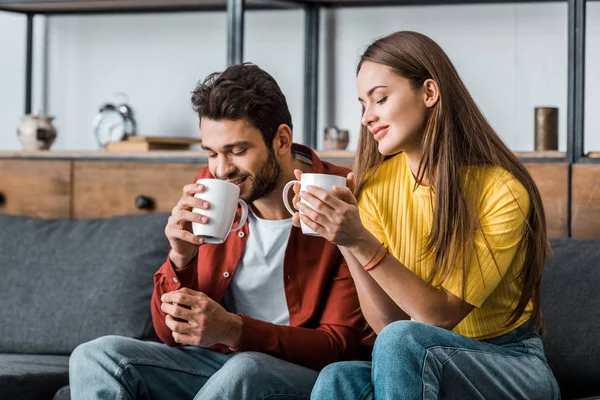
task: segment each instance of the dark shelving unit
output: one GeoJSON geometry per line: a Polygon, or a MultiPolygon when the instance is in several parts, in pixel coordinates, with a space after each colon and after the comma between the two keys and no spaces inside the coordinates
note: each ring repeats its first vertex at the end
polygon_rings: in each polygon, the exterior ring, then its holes
{"type": "MultiPolygon", "coordinates": [[[[182,12],[195,11],[224,11],[229,7],[230,0],[1,0],[0,5],[0,10],[28,14],[61,15],[75,14],[130,13],[182,12]]],[[[303,6],[303,2],[294,0],[246,0],[244,1],[233,1],[251,9],[295,8],[303,6]]]]}
{"type": "MultiPolygon", "coordinates": [[[[130,14],[180,12],[202,12],[227,11],[227,65],[242,63],[243,59],[244,25],[245,10],[305,9],[306,14],[305,21],[305,59],[304,86],[307,99],[317,98],[318,88],[318,51],[319,29],[319,11],[317,5],[299,0],[0,0],[0,11],[11,12],[27,15],[26,29],[25,98],[24,114],[30,114],[32,106],[33,20],[36,15],[52,16],[69,15],[130,14]]],[[[316,133],[317,113],[317,103],[306,101],[304,115],[307,131],[316,133]]],[[[316,146],[315,135],[308,135],[307,144],[312,147],[316,146]]]]}
{"type": "Polygon", "coordinates": [[[38,14],[45,15],[137,13],[227,11],[227,28],[228,58],[229,65],[241,62],[243,57],[244,14],[246,10],[273,9],[304,9],[306,14],[305,21],[304,122],[306,135],[305,140],[307,145],[316,149],[317,140],[318,84],[320,20],[320,10],[327,8],[389,6],[492,4],[530,3],[541,4],[545,3],[568,2],[568,64],[567,105],[567,150],[564,157],[545,157],[523,158],[524,162],[545,162],[600,163],[600,158],[585,157],[583,136],[584,132],[585,36],[586,0],[383,0],[178,0],[0,0],[0,11],[10,11],[25,14],[27,18],[26,37],[26,77],[25,88],[26,96],[25,113],[31,112],[32,77],[33,17],[38,14]]]}
{"type": "MultiPolygon", "coordinates": [[[[504,4],[527,3],[542,5],[544,3],[566,2],[568,6],[568,73],[567,96],[567,148],[564,157],[521,157],[522,162],[542,162],[546,163],[565,162],[600,162],[600,159],[596,159],[584,157],[583,147],[584,101],[584,93],[585,31],[585,6],[586,0],[375,0],[371,1],[365,0],[305,0],[304,3],[317,5],[318,7],[331,8],[389,6],[459,5],[480,4],[504,4]]],[[[317,133],[311,131],[315,142],[317,133]]]]}
{"type": "Polygon", "coordinates": [[[576,14],[575,19],[579,22],[576,34],[576,39],[580,54],[580,58],[577,61],[575,66],[576,74],[576,87],[580,89],[577,94],[575,101],[575,108],[574,112],[576,121],[575,132],[573,143],[574,154],[573,163],[600,164],[600,158],[596,157],[588,157],[585,151],[584,138],[585,133],[584,129],[585,109],[585,57],[586,35],[586,3],[599,0],[581,0],[576,8],[576,14]]]}

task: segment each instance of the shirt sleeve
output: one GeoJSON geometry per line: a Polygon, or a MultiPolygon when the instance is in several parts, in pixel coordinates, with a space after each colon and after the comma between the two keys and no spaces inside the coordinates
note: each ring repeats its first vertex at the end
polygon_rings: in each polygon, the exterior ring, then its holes
{"type": "Polygon", "coordinates": [[[381,223],[382,219],[375,201],[374,200],[368,187],[365,187],[358,196],[358,207],[361,221],[364,227],[376,237],[378,241],[383,242],[385,246],[390,247],[389,242],[385,234],[385,232],[381,223]]]}
{"type": "MultiPolygon", "coordinates": [[[[471,259],[465,290],[465,301],[476,307],[480,307],[492,292],[496,289],[511,267],[520,267],[522,262],[516,262],[521,250],[522,240],[525,232],[530,206],[529,194],[522,184],[507,172],[503,170],[501,174],[494,174],[482,191],[479,207],[481,226],[475,233],[473,255],[471,259]]],[[[451,274],[442,285],[444,289],[458,297],[462,297],[462,270],[457,267],[457,272],[451,274]]]]}
{"type": "Polygon", "coordinates": [[[160,299],[163,294],[177,290],[183,287],[193,288],[196,286],[197,264],[197,255],[185,268],[176,270],[172,264],[168,256],[166,260],[154,275],[154,289],[151,301],[151,311],[154,329],[160,339],[165,343],[169,345],[174,345],[178,344],[174,340],[170,329],[165,322],[166,315],[161,308],[162,301],[160,299]]]}

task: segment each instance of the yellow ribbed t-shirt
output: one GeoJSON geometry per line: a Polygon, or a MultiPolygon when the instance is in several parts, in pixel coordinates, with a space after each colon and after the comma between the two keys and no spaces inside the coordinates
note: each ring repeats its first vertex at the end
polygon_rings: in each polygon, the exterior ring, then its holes
{"type": "MultiPolygon", "coordinates": [[[[476,231],[472,259],[466,284],[464,300],[476,308],[452,330],[462,335],[479,340],[497,337],[517,327],[530,319],[532,308],[531,301],[517,323],[506,327],[511,311],[516,307],[523,285],[516,278],[524,263],[525,249],[521,244],[530,205],[529,195],[524,186],[508,172],[498,167],[478,167],[468,172],[471,179],[465,185],[466,192],[477,197],[477,206],[482,227],[476,231]],[[487,248],[483,234],[487,240],[492,252],[487,248]]],[[[409,167],[404,152],[385,161],[370,178],[361,191],[358,200],[361,219],[364,226],[389,248],[392,255],[416,275],[427,281],[433,266],[432,256],[425,256],[425,243],[436,218],[432,208],[435,198],[431,188],[421,185],[415,190],[415,179],[409,167]]],[[[443,282],[432,282],[458,297],[462,297],[462,272],[459,267],[443,282]]]]}

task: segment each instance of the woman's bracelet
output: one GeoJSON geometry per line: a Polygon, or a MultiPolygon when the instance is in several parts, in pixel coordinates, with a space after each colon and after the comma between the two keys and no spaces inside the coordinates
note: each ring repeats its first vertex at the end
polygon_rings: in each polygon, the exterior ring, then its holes
{"type": "Polygon", "coordinates": [[[370,259],[366,262],[365,266],[370,264],[373,260],[377,254],[384,245],[384,242],[381,242],[381,243],[376,250],[370,259]]]}
{"type": "MultiPolygon", "coordinates": [[[[386,256],[389,252],[389,248],[387,247],[386,246],[385,251],[381,256],[381,257],[377,259],[374,263],[370,264],[371,261],[374,257],[366,264],[363,266],[363,270],[365,271],[369,271],[371,270],[380,264],[380,263],[386,256]]],[[[377,253],[379,250],[378,248],[378,250],[377,253]]]]}

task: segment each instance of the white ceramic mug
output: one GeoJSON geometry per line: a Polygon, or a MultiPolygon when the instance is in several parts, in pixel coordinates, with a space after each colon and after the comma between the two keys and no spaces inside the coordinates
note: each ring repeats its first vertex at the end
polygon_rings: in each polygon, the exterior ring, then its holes
{"type": "MultiPolygon", "coordinates": [[[[283,190],[283,202],[289,212],[293,215],[295,211],[289,203],[289,191],[295,183],[299,183],[301,187],[301,191],[306,189],[307,186],[313,186],[318,187],[332,194],[333,194],[333,186],[344,187],[346,186],[346,178],[338,176],[326,174],[308,173],[302,173],[300,181],[296,180],[291,181],[286,184],[283,190]]],[[[320,236],[320,235],[307,226],[301,220],[301,229],[304,234],[314,236],[320,236]]],[[[301,202],[312,208],[312,207],[308,202],[301,198],[301,202]]]]}
{"type": "Polygon", "coordinates": [[[191,211],[202,214],[208,217],[208,222],[204,224],[192,222],[192,228],[194,235],[205,237],[204,238],[205,243],[214,244],[219,244],[224,242],[230,232],[235,231],[243,227],[246,221],[248,213],[248,206],[241,198],[239,200],[240,188],[236,185],[227,181],[217,179],[208,178],[199,180],[195,183],[201,184],[205,187],[204,191],[200,193],[196,193],[194,197],[207,201],[210,205],[208,210],[197,208],[193,208],[191,211]],[[242,208],[242,215],[239,223],[237,227],[232,229],[235,218],[238,205],[242,208]]]}

